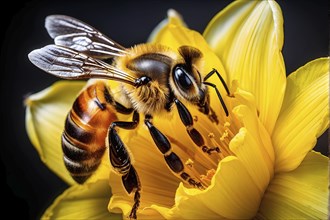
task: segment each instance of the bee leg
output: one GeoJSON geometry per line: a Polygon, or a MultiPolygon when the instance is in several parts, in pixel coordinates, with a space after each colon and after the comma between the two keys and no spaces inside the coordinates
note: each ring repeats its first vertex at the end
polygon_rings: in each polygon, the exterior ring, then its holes
{"type": "Polygon", "coordinates": [[[116,101],[114,101],[113,104],[117,112],[121,113],[122,114],[128,115],[132,113],[134,109],[132,108],[128,108],[123,105],[120,103],[116,101]]]}
{"type": "Polygon", "coordinates": [[[212,109],[214,108],[209,107],[210,109],[210,113],[208,115],[209,119],[213,122],[217,124],[219,124],[219,120],[214,110],[212,109]]]}
{"type": "Polygon", "coordinates": [[[177,99],[174,99],[174,101],[177,107],[179,115],[181,119],[181,120],[186,127],[187,132],[192,140],[198,147],[201,147],[202,151],[206,153],[210,154],[214,151],[218,152],[219,154],[220,150],[219,147],[210,148],[205,145],[205,142],[203,137],[198,130],[196,130],[193,126],[193,119],[190,112],[189,111],[184,105],[184,104],[177,99]]]}
{"type": "Polygon", "coordinates": [[[122,181],[126,190],[129,194],[135,189],[134,199],[134,203],[131,210],[129,217],[131,219],[137,219],[137,211],[139,207],[140,203],[140,196],[141,198],[140,189],[141,191],[140,183],[137,172],[133,166],[131,166],[129,172],[126,174],[122,176],[122,181]]]}
{"type": "Polygon", "coordinates": [[[109,156],[111,164],[114,169],[118,174],[122,176],[122,182],[127,193],[130,194],[135,190],[134,199],[134,203],[131,211],[129,216],[132,220],[137,218],[136,212],[140,204],[140,196],[141,186],[138,175],[135,169],[131,163],[130,157],[125,145],[119,136],[115,128],[117,126],[121,128],[128,129],[132,129],[136,128],[139,122],[139,114],[134,110],[132,122],[120,121],[113,122],[110,127],[108,135],[109,139],[109,156]]]}
{"type": "Polygon", "coordinates": [[[204,187],[201,183],[194,180],[190,175],[185,172],[184,171],[185,166],[177,154],[172,151],[171,143],[170,143],[165,135],[155,127],[151,121],[152,120],[152,116],[150,115],[146,115],[145,119],[145,123],[148,128],[151,135],[154,141],[154,142],[159,150],[164,156],[164,158],[169,168],[182,179],[194,187],[198,188],[203,189],[204,187]]]}
{"type": "Polygon", "coordinates": [[[226,83],[220,74],[216,69],[214,69],[206,75],[203,80],[204,82],[202,83],[215,89],[216,92],[222,106],[225,112],[226,116],[230,115],[229,114],[228,110],[220,93],[218,89],[215,84],[208,82],[206,82],[207,79],[211,77],[214,73],[217,75],[225,89],[228,96],[230,96],[230,93],[228,87],[226,83]]]}
{"type": "Polygon", "coordinates": [[[204,114],[209,118],[211,122],[218,124],[219,124],[219,120],[216,114],[215,115],[215,111],[211,108],[210,103],[210,97],[209,94],[206,98],[206,100],[202,103],[197,105],[199,106],[198,110],[204,114]]]}
{"type": "MultiPolygon", "coordinates": [[[[114,107],[115,107],[116,111],[116,112],[127,115],[131,114],[134,110],[133,108],[127,108],[127,107],[123,105],[119,102],[115,100],[112,94],[109,93],[110,89],[106,87],[105,87],[104,91],[104,95],[107,103],[108,103],[114,107]]],[[[96,102],[98,106],[102,109],[104,107],[102,103],[97,103],[100,101],[96,102]]]]}

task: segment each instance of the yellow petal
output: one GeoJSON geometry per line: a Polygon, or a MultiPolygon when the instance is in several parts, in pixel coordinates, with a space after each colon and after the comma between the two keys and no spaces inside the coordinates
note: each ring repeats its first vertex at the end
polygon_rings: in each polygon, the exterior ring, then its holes
{"type": "Polygon", "coordinates": [[[270,136],[265,128],[257,117],[258,112],[256,108],[255,97],[250,93],[239,88],[238,88],[235,94],[236,99],[244,106],[243,110],[241,106],[239,106],[234,110],[237,116],[241,119],[243,123],[245,128],[246,128],[251,132],[255,132],[252,136],[260,140],[260,147],[262,145],[265,156],[267,155],[267,159],[265,158],[269,162],[273,165],[275,158],[273,146],[271,142],[270,136]]]}
{"type": "MultiPolygon", "coordinates": [[[[265,191],[270,181],[273,176],[274,164],[274,152],[271,140],[269,135],[263,125],[258,118],[255,106],[253,107],[248,106],[243,104],[238,106],[233,110],[238,116],[242,121],[244,127],[241,128],[239,133],[231,140],[230,145],[230,149],[238,158],[244,165],[260,191],[261,195],[265,191]]],[[[245,102],[253,98],[248,96],[248,93],[239,92],[235,93],[235,97],[245,102]]]]}
{"type": "Polygon", "coordinates": [[[299,167],[293,171],[276,175],[264,196],[259,212],[256,219],[328,219],[328,200],[329,192],[328,185],[329,181],[328,172],[328,165],[329,159],[321,154],[313,152],[309,152],[299,167]]]}
{"type": "Polygon", "coordinates": [[[156,39],[158,34],[165,28],[167,24],[171,23],[172,24],[184,26],[187,26],[183,20],[181,15],[176,11],[173,9],[169,9],[167,12],[167,18],[161,21],[153,30],[149,36],[147,42],[155,43],[155,39],[156,39]]]}
{"type": "Polygon", "coordinates": [[[94,183],[90,183],[83,185],[76,185],[71,187],[67,190],[55,200],[53,204],[49,207],[43,215],[41,219],[44,220],[53,220],[58,219],[67,220],[90,219],[97,220],[110,219],[108,220],[122,219],[122,214],[117,214],[109,213],[107,209],[107,205],[110,197],[111,197],[111,191],[108,185],[108,181],[104,180],[100,180],[94,183]]]}
{"type": "Polygon", "coordinates": [[[260,119],[270,134],[271,134],[280,110],[284,95],[285,87],[285,68],[281,51],[283,43],[283,20],[281,10],[275,1],[235,1],[213,18],[205,30],[204,35],[206,40],[219,57],[223,63],[227,74],[228,82],[235,80],[239,81],[241,88],[251,93],[255,96],[260,119]]]}
{"type": "Polygon", "coordinates": [[[211,184],[206,190],[202,191],[195,189],[187,189],[181,184],[176,193],[176,205],[171,209],[158,206],[151,207],[158,211],[167,219],[220,219],[224,218],[231,219],[247,219],[253,217],[257,212],[262,195],[254,183],[243,164],[235,157],[229,156],[222,160],[219,165],[211,184]],[[244,191],[242,187],[242,182],[244,186],[244,191]]]}
{"type": "Polygon", "coordinates": [[[152,43],[156,43],[165,45],[171,48],[176,51],[181,46],[186,45],[198,48],[203,54],[205,61],[203,70],[200,70],[201,74],[205,75],[210,72],[213,68],[217,69],[222,75],[226,81],[226,74],[223,66],[219,59],[211,49],[202,36],[202,35],[195,31],[189,29],[185,27],[181,23],[176,20],[172,19],[163,28],[159,30],[157,35],[153,39],[152,43]]]}
{"type": "Polygon", "coordinates": [[[329,58],[321,58],[308,63],[293,73],[289,75],[287,88],[284,103],[272,137],[276,156],[276,171],[280,172],[293,170],[299,165],[307,153],[315,146],[317,139],[329,126],[329,108],[328,104],[329,98],[329,58]]]}
{"type": "MultiPolygon", "coordinates": [[[[73,184],[74,182],[66,168],[63,161],[63,154],[61,146],[61,137],[64,127],[65,118],[71,108],[75,98],[86,83],[85,82],[69,81],[59,81],[48,88],[38,93],[31,95],[25,100],[26,106],[26,127],[28,135],[32,143],[38,152],[42,161],[54,172],[67,183],[73,184]]],[[[89,182],[101,177],[108,178],[108,163],[102,163],[97,172],[99,173],[97,178],[93,177],[89,180],[89,182]]]]}

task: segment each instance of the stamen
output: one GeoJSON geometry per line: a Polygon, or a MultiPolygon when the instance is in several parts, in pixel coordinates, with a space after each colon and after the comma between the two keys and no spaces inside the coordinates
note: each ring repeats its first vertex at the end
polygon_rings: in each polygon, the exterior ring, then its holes
{"type": "Polygon", "coordinates": [[[185,163],[186,166],[187,164],[187,167],[193,167],[193,163],[195,163],[189,158],[185,163]]]}
{"type": "Polygon", "coordinates": [[[201,181],[205,182],[208,186],[211,184],[211,179],[210,179],[205,175],[201,175],[201,181]]]}
{"type": "Polygon", "coordinates": [[[230,131],[235,131],[237,132],[232,132],[233,135],[235,133],[236,134],[242,126],[242,125],[239,119],[233,114],[231,114],[231,116],[228,121],[227,119],[226,122],[225,121],[224,126],[227,126],[227,121],[229,124],[228,129],[230,126],[230,131]]]}
{"type": "Polygon", "coordinates": [[[196,182],[200,182],[202,185],[202,187],[203,189],[208,187],[209,186],[208,183],[207,183],[202,179],[199,171],[193,166],[194,162],[194,161],[189,158],[185,163],[186,167],[189,169],[187,170],[186,170],[193,179],[195,178],[197,180],[193,180],[196,182]]]}
{"type": "Polygon", "coordinates": [[[214,146],[217,146],[208,150],[208,153],[212,153],[212,152],[214,153],[221,154],[220,144],[215,140],[215,134],[212,132],[211,131],[208,135],[209,138],[214,146]]]}
{"type": "Polygon", "coordinates": [[[211,181],[215,173],[215,171],[216,170],[212,169],[207,171],[206,175],[202,175],[201,178],[201,180],[209,185],[211,184],[211,181]]]}
{"type": "Polygon", "coordinates": [[[193,117],[193,121],[196,122],[198,121],[198,116],[194,115],[193,117]]]}
{"type": "Polygon", "coordinates": [[[208,135],[208,136],[210,139],[215,137],[214,133],[210,132],[208,135]]]}
{"type": "Polygon", "coordinates": [[[213,163],[218,164],[220,160],[224,158],[225,156],[226,155],[222,154],[221,150],[223,143],[219,142],[219,139],[218,139],[214,137],[219,137],[224,131],[222,126],[216,125],[207,120],[205,120],[206,123],[196,123],[196,127],[201,133],[204,137],[208,137],[209,138],[204,138],[206,142],[205,145],[200,148],[207,157],[208,155],[208,160],[213,163]],[[206,132],[207,136],[202,134],[205,134],[206,132]]]}
{"type": "Polygon", "coordinates": [[[221,142],[222,141],[226,140],[224,139],[228,137],[228,129],[226,129],[220,138],[221,142]]]}

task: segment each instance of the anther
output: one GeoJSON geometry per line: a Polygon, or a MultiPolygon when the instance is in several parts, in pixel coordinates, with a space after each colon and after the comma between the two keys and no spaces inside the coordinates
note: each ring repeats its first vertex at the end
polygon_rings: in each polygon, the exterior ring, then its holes
{"type": "Polygon", "coordinates": [[[223,126],[225,127],[229,127],[230,125],[230,123],[229,122],[225,122],[223,126]]]}
{"type": "Polygon", "coordinates": [[[215,174],[215,170],[213,169],[209,170],[208,170],[206,174],[206,178],[210,180],[212,179],[212,178],[215,174]]]}
{"type": "Polygon", "coordinates": [[[191,168],[193,167],[193,163],[194,163],[190,158],[185,162],[185,166],[186,165],[191,168]]]}
{"type": "Polygon", "coordinates": [[[221,141],[225,141],[223,140],[228,137],[228,130],[225,130],[221,137],[220,138],[221,141]]]}
{"type": "Polygon", "coordinates": [[[215,137],[214,133],[210,132],[208,135],[208,137],[212,139],[213,138],[215,137]]]}

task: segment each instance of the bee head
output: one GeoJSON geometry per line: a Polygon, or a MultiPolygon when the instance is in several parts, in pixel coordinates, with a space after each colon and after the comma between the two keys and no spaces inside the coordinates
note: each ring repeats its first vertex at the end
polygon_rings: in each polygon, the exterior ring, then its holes
{"type": "Polygon", "coordinates": [[[201,67],[201,63],[202,53],[196,48],[189,46],[183,46],[178,49],[180,54],[183,58],[181,63],[176,64],[172,70],[172,76],[170,82],[175,95],[180,98],[184,99],[193,104],[200,106],[204,106],[207,102],[208,92],[206,86],[202,82],[202,78],[199,70],[201,67]]]}

